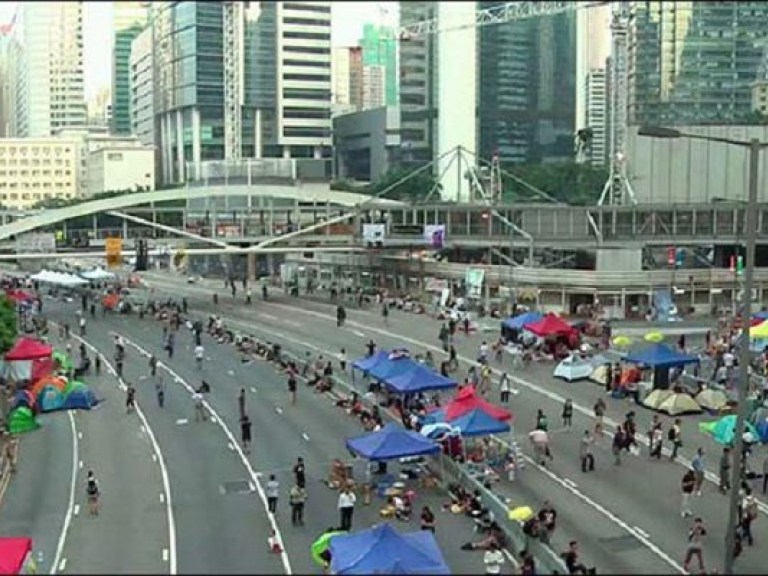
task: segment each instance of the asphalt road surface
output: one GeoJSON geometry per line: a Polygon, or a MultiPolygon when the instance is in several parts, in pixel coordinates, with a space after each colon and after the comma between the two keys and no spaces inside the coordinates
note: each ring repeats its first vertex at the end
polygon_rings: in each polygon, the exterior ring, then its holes
{"type": "MultiPolygon", "coordinates": [[[[554,459],[547,472],[529,466],[515,484],[504,488],[504,493],[515,503],[525,503],[536,507],[548,499],[559,509],[559,526],[556,545],[571,539],[580,541],[585,562],[609,573],[656,573],[679,569],[687,541],[688,521],[680,518],[680,480],[685,468],[664,458],[661,462],[649,461],[645,450],[637,457],[626,457],[620,467],[612,464],[608,438],[597,449],[597,471],[583,476],[578,463],[578,440],[584,429],[592,426],[591,407],[602,392],[599,386],[583,382],[568,384],[551,378],[552,365],[540,365],[515,373],[521,393],[512,400],[516,431],[522,436],[533,427],[537,407],[548,413],[552,428],[557,428],[564,397],[572,398],[576,407],[573,430],[554,431],[554,459]]],[[[220,292],[218,311],[229,324],[267,339],[271,337],[300,353],[309,350],[331,356],[344,347],[350,360],[365,353],[364,343],[371,337],[382,348],[405,346],[416,352],[431,348],[437,359],[442,356],[437,345],[438,322],[425,316],[393,311],[386,327],[377,311],[360,311],[348,308],[347,325],[336,330],[334,306],[272,294],[270,301],[257,301],[246,309],[240,293],[235,301],[223,292],[220,281],[210,285],[185,285],[177,279],[150,273],[147,277],[158,292],[188,297],[192,307],[207,313],[212,309],[211,292],[220,292]]],[[[704,550],[708,569],[721,567],[728,499],[717,493],[716,487],[709,481],[702,497],[694,500],[694,512],[704,518],[710,532],[704,550]]],[[[716,472],[719,447],[697,432],[697,423],[705,417],[684,417],[682,454],[689,459],[699,445],[706,449],[708,470],[716,472]]],[[[768,532],[765,528],[764,496],[761,516],[754,525],[756,548],[747,548],[737,562],[738,573],[764,573],[764,563],[758,551],[768,532]]],[[[652,413],[644,408],[608,398],[608,416],[619,422],[630,408],[638,413],[639,433],[643,435],[652,413]]],[[[468,361],[476,356],[482,336],[458,337],[460,354],[468,361]]],[[[760,469],[765,453],[763,448],[756,456],[754,466],[760,469]]]]}
{"type": "MultiPolygon", "coordinates": [[[[119,333],[126,340],[128,355],[123,372],[126,380],[136,385],[138,400],[165,460],[171,489],[177,548],[168,552],[178,558],[178,573],[284,573],[284,559],[295,573],[320,573],[310,556],[310,545],[325,529],[339,525],[336,493],[324,485],[333,458],[349,459],[343,440],[363,432],[355,420],[333,405],[329,398],[314,393],[310,388],[300,387],[298,404],[289,405],[286,378],[264,362],[242,364],[234,349],[205,337],[206,359],[201,371],[194,363],[191,332],[180,332],[173,358],[169,359],[162,349],[161,325],[149,319],[141,321],[135,316],[110,316],[89,321],[87,340],[110,361],[113,355],[113,333],[119,333]],[[281,497],[275,519],[287,553],[284,558],[266,550],[271,525],[255,484],[264,482],[273,473],[280,484],[281,497]],[[300,455],[307,463],[308,493],[304,527],[291,527],[287,493],[293,481],[292,467],[300,455]],[[231,439],[239,440],[237,394],[242,386],[247,390],[246,410],[254,423],[252,453],[245,457],[254,472],[252,476],[231,439]],[[196,388],[204,377],[213,388],[206,398],[218,421],[196,422],[188,385],[196,388]],[[158,407],[154,380],[149,376],[148,363],[138,348],[157,355],[162,363],[158,371],[166,386],[165,408],[158,407]]],[[[104,493],[104,517],[82,519],[86,522],[102,522],[110,529],[121,522],[119,516],[158,518],[157,530],[134,530],[135,547],[127,549],[129,560],[108,564],[114,547],[78,554],[77,572],[114,571],[161,572],[163,567],[146,567],[138,557],[151,549],[160,561],[163,549],[168,547],[168,532],[160,533],[162,514],[147,515],[144,501],[156,502],[160,511],[162,487],[158,481],[141,483],[144,498],[126,497],[116,516],[107,517],[114,478],[101,480],[104,493]]],[[[420,490],[414,507],[430,505],[437,515],[437,537],[451,570],[458,573],[483,573],[481,553],[460,551],[462,543],[477,540],[469,520],[439,511],[446,497],[437,491],[420,490]]],[[[353,527],[365,528],[380,521],[378,513],[381,501],[374,498],[372,506],[357,506],[353,527]]],[[[117,401],[103,404],[104,415],[110,403],[118,408],[111,416],[114,428],[139,427],[135,415],[125,415],[119,391],[117,401]]],[[[75,304],[47,304],[47,316],[74,324],[75,304]]],[[[157,468],[148,449],[142,460],[125,449],[115,457],[129,466],[157,468]]],[[[418,529],[417,513],[409,523],[397,523],[398,528],[418,529]]],[[[24,466],[37,466],[38,475],[45,469],[45,458],[24,466]]],[[[76,537],[71,534],[67,548],[75,545],[76,537]]],[[[80,416],[92,419],[98,412],[80,416]]]]}

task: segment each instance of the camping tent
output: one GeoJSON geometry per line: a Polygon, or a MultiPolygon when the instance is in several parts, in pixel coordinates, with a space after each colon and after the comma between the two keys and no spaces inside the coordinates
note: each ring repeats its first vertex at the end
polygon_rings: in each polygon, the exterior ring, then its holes
{"type": "Polygon", "coordinates": [[[502,421],[509,421],[512,417],[511,412],[503,408],[490,403],[476,393],[475,387],[470,386],[465,386],[457,393],[456,397],[447,404],[441,411],[444,415],[442,420],[450,422],[471,411],[477,408],[481,409],[496,419],[502,421]]]}
{"type": "Polygon", "coordinates": [[[515,316],[511,316],[505,319],[502,323],[502,327],[511,330],[522,330],[525,325],[537,322],[545,316],[539,312],[527,312],[515,316]]]}
{"type": "Polygon", "coordinates": [[[460,430],[461,435],[466,437],[479,436],[484,436],[509,432],[510,428],[509,424],[496,419],[486,412],[480,409],[475,409],[450,422],[450,425],[460,430]]]}
{"type": "Polygon", "coordinates": [[[574,328],[567,323],[555,314],[549,313],[538,321],[526,323],[523,328],[540,337],[553,336],[568,336],[574,332],[574,328]]]}
{"type": "Polygon", "coordinates": [[[59,365],[61,369],[66,370],[73,368],[73,364],[69,356],[62,352],[56,351],[53,354],[53,358],[59,365]]]}
{"type": "MultiPolygon", "coordinates": [[[[699,423],[699,431],[712,436],[713,440],[719,444],[727,446],[732,444],[734,440],[737,420],[736,415],[727,415],[714,422],[703,422],[699,423]]],[[[759,433],[751,423],[745,422],[747,432],[753,435],[756,440],[759,436],[759,433]]]]}
{"type": "Polygon", "coordinates": [[[414,393],[435,390],[453,388],[458,384],[454,380],[445,377],[431,369],[419,364],[415,364],[412,370],[384,379],[384,384],[389,388],[399,393],[414,393]]]}
{"type": "Polygon", "coordinates": [[[759,324],[755,326],[750,327],[749,334],[751,339],[759,339],[761,340],[768,339],[768,321],[764,321],[759,324]]]}
{"type": "Polygon", "coordinates": [[[671,396],[675,393],[671,390],[665,389],[657,389],[650,392],[643,400],[643,404],[647,407],[654,410],[658,410],[661,405],[671,396]]]}
{"type": "Polygon", "coordinates": [[[114,274],[105,270],[101,268],[95,268],[95,269],[80,273],[80,276],[85,279],[91,281],[95,281],[112,279],[114,278],[114,274]]]}
{"type": "Polygon", "coordinates": [[[59,410],[63,408],[65,401],[65,396],[61,390],[55,386],[49,384],[42,388],[36,397],[38,409],[42,412],[49,412],[59,410]]]}
{"type": "Polygon", "coordinates": [[[36,397],[46,386],[52,386],[58,389],[59,391],[64,392],[67,385],[66,379],[50,374],[37,380],[29,389],[36,397]]]}
{"type": "Polygon", "coordinates": [[[66,410],[77,409],[89,410],[98,403],[94,393],[88,387],[77,387],[72,389],[66,394],[62,408],[66,410]]]}
{"type": "Polygon", "coordinates": [[[33,545],[31,538],[17,537],[0,537],[0,575],[7,576],[14,576],[22,573],[24,565],[31,553],[33,545]]]}
{"type": "Polygon", "coordinates": [[[583,359],[576,355],[569,355],[556,366],[552,376],[557,378],[561,378],[569,382],[582,379],[586,379],[590,377],[594,370],[593,363],[587,359],[583,359]]]}
{"type": "Polygon", "coordinates": [[[407,430],[398,424],[390,423],[378,431],[346,440],[346,447],[352,452],[372,461],[383,461],[435,453],[440,451],[439,445],[427,439],[415,432],[407,430]]]}
{"type": "Polygon", "coordinates": [[[658,406],[657,410],[666,413],[671,416],[676,416],[684,414],[699,413],[703,410],[701,408],[690,395],[683,393],[674,393],[669,396],[658,406]]]}
{"type": "Polygon", "coordinates": [[[14,395],[12,403],[13,408],[20,407],[32,408],[35,403],[35,395],[28,390],[18,390],[14,395]]]}
{"type": "Polygon", "coordinates": [[[73,380],[65,383],[65,387],[63,391],[65,396],[72,392],[74,390],[78,388],[87,388],[86,384],[80,381],[73,380]]]}
{"type": "Polygon", "coordinates": [[[5,355],[5,361],[24,361],[50,357],[53,351],[52,347],[37,340],[29,338],[21,337],[5,355]]]}
{"type": "Polygon", "coordinates": [[[719,390],[711,388],[707,388],[699,392],[695,397],[695,401],[703,408],[709,410],[718,410],[728,404],[728,398],[725,393],[719,390]]]}
{"type": "Polygon", "coordinates": [[[335,536],[330,541],[331,563],[331,572],[335,574],[449,574],[450,573],[432,532],[425,530],[401,534],[389,525],[385,523],[357,533],[335,536]]]}
{"type": "Polygon", "coordinates": [[[640,364],[654,368],[668,368],[682,366],[687,364],[700,362],[698,356],[690,355],[674,351],[669,347],[661,343],[657,343],[629,353],[624,360],[631,363],[640,364]]]}
{"type": "Polygon", "coordinates": [[[11,434],[19,434],[34,430],[40,427],[36,421],[33,413],[31,409],[26,407],[17,407],[10,413],[8,421],[8,429],[11,434]]]}
{"type": "Polygon", "coordinates": [[[753,319],[757,319],[758,320],[763,321],[768,319],[768,311],[764,310],[762,310],[753,314],[753,319]]]}

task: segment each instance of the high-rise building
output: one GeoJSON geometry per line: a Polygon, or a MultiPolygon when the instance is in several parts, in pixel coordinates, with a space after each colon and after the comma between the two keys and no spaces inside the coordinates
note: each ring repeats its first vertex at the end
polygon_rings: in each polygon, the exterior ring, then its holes
{"type": "Polygon", "coordinates": [[[363,68],[362,49],[358,47],[335,47],[332,51],[331,73],[333,86],[332,91],[332,115],[345,114],[361,110],[363,106],[363,68]]]}
{"type": "Polygon", "coordinates": [[[144,145],[154,145],[154,111],[153,104],[152,31],[148,26],[132,43],[130,57],[130,94],[131,134],[135,135],[144,145]]]}
{"type": "Polygon", "coordinates": [[[113,7],[112,82],[111,92],[112,98],[112,115],[110,127],[113,133],[123,135],[131,133],[130,57],[132,42],[146,27],[148,15],[148,2],[114,2],[113,7]]]}
{"type": "MultiPolygon", "coordinates": [[[[479,28],[479,151],[482,157],[488,159],[497,153],[502,162],[521,164],[569,160],[573,157],[573,141],[576,124],[576,14],[568,13],[479,28]]],[[[491,7],[496,2],[480,2],[481,8],[491,7]]]]}
{"type": "MultiPolygon", "coordinates": [[[[403,164],[407,167],[418,167],[433,160],[436,149],[437,127],[437,44],[433,35],[404,38],[399,42],[399,65],[402,159],[403,164]]],[[[402,26],[433,19],[437,17],[437,2],[426,1],[400,2],[400,19],[402,26]]]]}
{"type": "Polygon", "coordinates": [[[11,65],[10,60],[12,47],[11,45],[12,41],[9,34],[0,33],[0,138],[4,138],[10,135],[13,101],[11,95],[11,65]]]}
{"type": "Polygon", "coordinates": [[[67,2],[25,2],[20,4],[19,18],[13,32],[18,44],[18,52],[11,60],[14,66],[15,88],[14,103],[16,120],[15,135],[21,137],[45,137],[62,128],[86,125],[86,107],[84,94],[83,41],[82,21],[83,9],[81,1],[67,2]]]}
{"type": "Polygon", "coordinates": [[[576,95],[576,131],[585,127],[584,122],[586,118],[586,99],[587,88],[585,83],[590,70],[605,67],[606,59],[611,55],[611,43],[610,24],[612,16],[612,7],[609,2],[604,5],[580,10],[576,13],[577,30],[576,45],[577,54],[576,69],[577,86],[576,95]]]}
{"type": "Polygon", "coordinates": [[[179,182],[191,175],[186,172],[189,166],[197,168],[205,161],[271,157],[294,158],[330,157],[331,97],[330,2],[256,3],[224,2],[160,2],[152,4],[155,133],[158,138],[164,182],[179,182]]]}
{"type": "Polygon", "coordinates": [[[588,72],[586,81],[585,108],[585,117],[583,125],[590,130],[592,135],[585,155],[592,165],[600,166],[605,164],[607,157],[607,150],[606,143],[608,120],[608,100],[605,68],[594,68],[588,72]]]}
{"type": "Polygon", "coordinates": [[[363,66],[363,97],[362,110],[381,107],[386,105],[387,96],[386,91],[386,76],[387,72],[385,67],[377,65],[363,66]]]}
{"type": "Polygon", "coordinates": [[[367,22],[363,27],[363,36],[359,43],[362,50],[363,66],[368,67],[372,66],[381,68],[383,72],[385,88],[385,101],[383,105],[392,106],[396,105],[398,100],[397,40],[395,32],[391,27],[378,26],[367,22]]]}
{"type": "Polygon", "coordinates": [[[629,114],[631,124],[673,125],[736,124],[749,122],[752,116],[752,85],[755,81],[762,58],[761,42],[768,37],[768,5],[762,2],[747,1],[741,2],[644,1],[632,3],[632,18],[629,39],[629,114]]]}
{"type": "Polygon", "coordinates": [[[109,128],[112,112],[112,98],[109,86],[104,86],[98,90],[94,96],[87,100],[88,126],[96,128],[102,127],[109,128]]]}

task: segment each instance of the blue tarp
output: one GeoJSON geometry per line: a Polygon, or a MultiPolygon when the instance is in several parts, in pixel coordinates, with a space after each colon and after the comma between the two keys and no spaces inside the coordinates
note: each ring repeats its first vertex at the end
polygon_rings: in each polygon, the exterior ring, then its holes
{"type": "Polygon", "coordinates": [[[629,353],[624,359],[627,362],[653,367],[670,367],[681,366],[692,363],[698,363],[699,359],[697,356],[689,355],[677,352],[663,344],[657,343],[629,353]]]}
{"type": "Polygon", "coordinates": [[[511,330],[522,330],[525,325],[541,320],[545,316],[539,312],[528,312],[515,316],[511,316],[507,318],[502,322],[502,326],[511,330]]]}
{"type": "Polygon", "coordinates": [[[365,357],[354,361],[352,364],[353,368],[363,371],[369,371],[372,367],[381,362],[386,362],[389,357],[389,352],[385,351],[380,351],[371,356],[365,357]]]}
{"type": "Polygon", "coordinates": [[[508,432],[511,428],[507,423],[499,421],[489,414],[480,409],[475,409],[450,422],[452,426],[461,430],[461,434],[466,437],[477,436],[483,436],[508,432]]]}
{"type": "Polygon", "coordinates": [[[88,387],[78,387],[69,392],[66,397],[63,404],[62,409],[66,410],[77,409],[89,410],[98,403],[94,393],[88,387]]]}
{"type": "Polygon", "coordinates": [[[426,530],[401,534],[388,524],[381,524],[361,532],[333,537],[330,542],[331,562],[331,573],[338,574],[450,574],[449,570],[432,532],[426,530]]]}
{"type": "Polygon", "coordinates": [[[352,452],[372,461],[383,461],[429,454],[438,452],[441,448],[437,444],[415,432],[407,430],[398,424],[391,422],[378,431],[346,440],[346,447],[352,452]]]}
{"type": "Polygon", "coordinates": [[[420,364],[416,363],[414,367],[410,370],[385,379],[384,384],[391,389],[400,393],[414,393],[433,390],[453,388],[457,386],[456,381],[445,377],[429,368],[420,364]]]}
{"type": "Polygon", "coordinates": [[[763,311],[762,310],[753,314],[753,318],[759,319],[760,320],[764,320],[768,319],[768,311],[763,311]]]}

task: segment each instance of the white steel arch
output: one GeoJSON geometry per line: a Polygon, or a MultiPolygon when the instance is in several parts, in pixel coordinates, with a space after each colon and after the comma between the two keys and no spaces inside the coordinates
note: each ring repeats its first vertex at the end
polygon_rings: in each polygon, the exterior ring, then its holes
{"type": "Polygon", "coordinates": [[[274,185],[181,188],[170,190],[136,193],[94,200],[71,206],[43,211],[5,225],[0,226],[0,241],[28,232],[74,218],[111,211],[117,211],[139,205],[179,200],[233,196],[255,196],[292,199],[307,202],[329,203],[352,208],[365,204],[368,209],[377,206],[402,206],[404,203],[354,193],[334,191],[327,185],[298,186],[274,185]]]}

